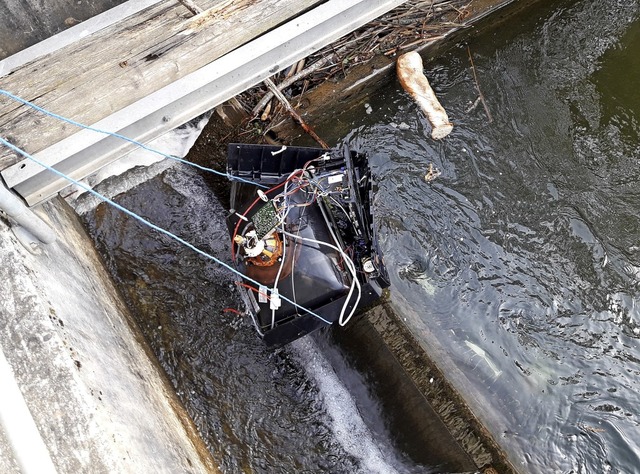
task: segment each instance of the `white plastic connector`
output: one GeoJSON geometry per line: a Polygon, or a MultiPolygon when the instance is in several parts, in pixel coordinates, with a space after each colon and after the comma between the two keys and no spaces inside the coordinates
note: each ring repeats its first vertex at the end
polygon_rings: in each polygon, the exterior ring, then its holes
{"type": "Polygon", "coordinates": [[[279,309],[281,306],[281,299],[279,295],[279,292],[277,288],[273,288],[272,290],[271,288],[270,301],[270,309],[274,311],[279,309]]]}
{"type": "Polygon", "coordinates": [[[268,202],[269,198],[268,197],[262,190],[258,189],[257,192],[258,195],[262,201],[267,202],[268,202]]]}
{"type": "Polygon", "coordinates": [[[268,289],[265,285],[260,285],[258,295],[259,299],[259,303],[266,303],[268,300],[268,289]]]}
{"type": "Polygon", "coordinates": [[[279,150],[270,152],[272,156],[274,156],[283,152],[287,149],[287,147],[286,145],[282,145],[282,146],[279,150]]]}

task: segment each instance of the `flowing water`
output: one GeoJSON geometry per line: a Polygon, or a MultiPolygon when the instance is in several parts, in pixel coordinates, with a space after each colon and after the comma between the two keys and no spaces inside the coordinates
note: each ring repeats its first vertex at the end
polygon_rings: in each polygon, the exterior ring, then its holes
{"type": "Polygon", "coordinates": [[[430,127],[407,95],[395,83],[369,98],[372,115],[361,114],[345,142],[368,154],[378,183],[374,212],[378,217],[378,233],[392,281],[391,298],[416,331],[447,354],[441,358],[484,422],[523,472],[622,473],[640,472],[640,194],[640,5],[637,0],[548,2],[522,17],[469,41],[426,65],[426,73],[455,126],[452,134],[440,143],[429,138],[430,127]],[[468,53],[473,55],[479,86],[485,97],[492,122],[478,98],[468,53]],[[443,173],[429,183],[424,177],[431,163],[443,173]]]}
{"type": "MultiPolygon", "coordinates": [[[[426,64],[426,72],[456,127],[443,142],[431,141],[426,119],[395,81],[369,98],[372,115],[364,111],[323,131],[326,140],[342,140],[368,154],[377,182],[374,204],[380,241],[392,282],[391,299],[417,333],[440,354],[442,365],[522,472],[625,473],[640,472],[640,432],[637,408],[640,404],[640,190],[639,150],[640,128],[640,6],[637,0],[541,2],[534,10],[470,41],[479,84],[493,120],[489,120],[478,98],[465,44],[426,64]],[[443,173],[431,183],[423,178],[431,163],[443,173]]],[[[260,345],[250,324],[228,309],[241,309],[231,273],[103,205],[85,213],[88,226],[129,302],[137,311],[141,328],[224,472],[432,472],[438,468],[411,460],[395,447],[392,434],[371,427],[371,420],[385,426],[384,413],[368,415],[365,424],[352,397],[319,347],[329,344],[322,334],[274,352],[260,345]]],[[[133,187],[117,197],[117,201],[223,259],[229,260],[223,208],[199,174],[181,166],[158,165],[157,176],[135,180],[133,187]]],[[[347,369],[347,377],[367,382],[362,374],[347,369]]]]}
{"type": "MultiPolygon", "coordinates": [[[[233,281],[239,279],[224,268],[105,204],[98,205],[91,196],[82,196],[73,203],[84,219],[138,324],[221,469],[225,473],[310,473],[321,472],[344,473],[430,473],[439,460],[423,462],[413,460],[398,449],[386,426],[385,416],[374,399],[367,399],[367,420],[360,415],[358,401],[350,394],[350,388],[357,387],[364,393],[368,392],[365,376],[345,364],[332,364],[330,355],[318,346],[329,346],[328,352],[339,351],[325,334],[317,334],[278,350],[269,349],[259,339],[252,325],[235,311],[244,309],[233,281]],[[345,376],[349,381],[349,388],[343,382],[345,376]]],[[[95,188],[106,194],[114,194],[117,202],[157,225],[187,239],[193,245],[230,264],[229,238],[224,219],[227,212],[211,191],[210,185],[194,169],[161,161],[146,167],[138,167],[114,179],[108,178],[95,188]]],[[[157,143],[152,146],[179,155],[200,130],[191,126],[172,136],[173,143],[157,143]]],[[[130,159],[134,163],[149,165],[148,158],[141,156],[130,159]]]]}

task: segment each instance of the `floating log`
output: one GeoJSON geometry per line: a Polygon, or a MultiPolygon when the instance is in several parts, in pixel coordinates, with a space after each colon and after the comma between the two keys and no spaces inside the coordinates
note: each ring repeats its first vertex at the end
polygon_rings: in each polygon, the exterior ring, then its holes
{"type": "Polygon", "coordinates": [[[397,61],[397,75],[402,86],[414,99],[425,113],[432,127],[431,138],[438,139],[444,138],[451,132],[453,125],[449,120],[445,110],[438,100],[428,81],[423,72],[423,65],[421,56],[416,52],[409,52],[400,56],[397,61]]]}

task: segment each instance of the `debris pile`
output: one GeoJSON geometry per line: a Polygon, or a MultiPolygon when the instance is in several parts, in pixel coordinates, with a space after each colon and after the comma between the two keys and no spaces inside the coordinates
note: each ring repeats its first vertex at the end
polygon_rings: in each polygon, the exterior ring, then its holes
{"type": "MultiPolygon", "coordinates": [[[[289,68],[275,75],[271,79],[287,99],[301,98],[305,92],[329,80],[337,80],[343,78],[353,66],[369,62],[378,54],[391,58],[440,38],[453,29],[464,26],[464,22],[469,15],[469,0],[409,0],[404,4],[346,36],[298,62],[289,68]]],[[[261,84],[236,97],[237,103],[256,125],[261,134],[265,134],[270,124],[288,115],[284,107],[265,84],[261,84]]],[[[296,100],[292,100],[292,107],[298,107],[296,100]]]]}

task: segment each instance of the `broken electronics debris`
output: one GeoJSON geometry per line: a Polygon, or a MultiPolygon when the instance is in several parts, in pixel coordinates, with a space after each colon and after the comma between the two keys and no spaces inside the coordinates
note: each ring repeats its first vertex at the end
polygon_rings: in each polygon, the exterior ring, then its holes
{"type": "Polygon", "coordinates": [[[238,282],[248,303],[255,327],[268,345],[283,345],[331,323],[345,325],[359,309],[376,301],[389,283],[372,229],[372,217],[370,209],[371,177],[366,157],[344,148],[340,150],[313,148],[230,144],[228,150],[228,173],[245,181],[233,181],[231,192],[231,210],[227,220],[232,242],[232,254],[235,265],[248,281],[238,282]]]}

